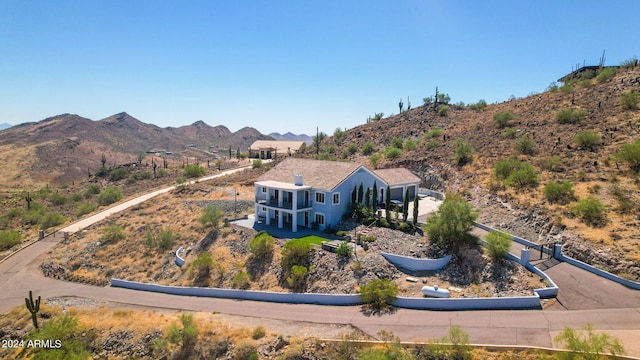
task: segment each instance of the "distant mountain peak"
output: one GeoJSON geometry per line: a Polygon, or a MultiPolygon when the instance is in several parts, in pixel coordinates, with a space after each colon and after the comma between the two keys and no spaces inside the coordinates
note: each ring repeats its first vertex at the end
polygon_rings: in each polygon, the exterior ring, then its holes
{"type": "Polygon", "coordinates": [[[12,127],[12,125],[7,123],[4,123],[0,124],[0,131],[3,130],[7,129],[12,127]]]}
{"type": "Polygon", "coordinates": [[[190,125],[196,127],[208,126],[203,120],[199,120],[195,122],[190,125]]]}
{"type": "Polygon", "coordinates": [[[277,140],[288,141],[302,141],[308,144],[309,144],[313,142],[311,137],[305,134],[299,134],[299,135],[288,132],[284,134],[279,134],[281,133],[273,132],[275,133],[271,133],[268,135],[277,140]]]}

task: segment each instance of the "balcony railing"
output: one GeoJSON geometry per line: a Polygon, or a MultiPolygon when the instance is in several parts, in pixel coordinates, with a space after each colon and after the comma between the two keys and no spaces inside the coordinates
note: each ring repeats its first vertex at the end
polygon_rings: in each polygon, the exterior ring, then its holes
{"type": "MultiPolygon", "coordinates": [[[[284,201],[282,202],[282,206],[279,206],[278,202],[276,199],[272,199],[268,200],[264,198],[256,197],[256,202],[261,205],[278,208],[287,209],[291,210],[293,207],[293,203],[284,201]]],[[[311,202],[299,202],[297,205],[297,209],[311,208],[311,202]]]]}

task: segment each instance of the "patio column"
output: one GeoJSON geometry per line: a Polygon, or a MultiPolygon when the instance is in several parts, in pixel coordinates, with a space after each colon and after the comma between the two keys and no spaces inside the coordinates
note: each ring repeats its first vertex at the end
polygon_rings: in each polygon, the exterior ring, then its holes
{"type": "Polygon", "coordinates": [[[283,228],[283,220],[285,213],[283,211],[279,211],[278,222],[278,228],[281,229],[283,228]]]}
{"type": "Polygon", "coordinates": [[[298,216],[297,207],[297,196],[298,192],[293,190],[292,195],[292,232],[297,232],[297,214],[298,216]]]}
{"type": "Polygon", "coordinates": [[[283,196],[284,190],[279,190],[278,193],[278,200],[277,198],[278,203],[278,207],[282,208],[283,206],[283,196]]]}
{"type": "Polygon", "coordinates": [[[271,209],[267,207],[266,218],[265,222],[267,224],[265,225],[270,225],[271,213],[271,209]]]}

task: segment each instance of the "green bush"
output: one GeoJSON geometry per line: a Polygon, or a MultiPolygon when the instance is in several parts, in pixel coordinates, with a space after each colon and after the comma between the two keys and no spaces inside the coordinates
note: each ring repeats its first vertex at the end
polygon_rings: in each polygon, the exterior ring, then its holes
{"type": "Polygon", "coordinates": [[[482,99],[480,100],[478,100],[478,102],[474,104],[470,104],[469,107],[470,109],[474,110],[478,110],[483,109],[487,107],[487,103],[486,100],[482,99]]]}
{"type": "Polygon", "coordinates": [[[626,68],[627,69],[636,67],[639,64],[638,59],[638,58],[634,56],[621,62],[620,65],[622,68],[626,68]]]}
{"type": "Polygon", "coordinates": [[[150,170],[146,170],[144,171],[143,171],[138,174],[138,178],[143,180],[147,180],[153,178],[153,172],[150,170]]]}
{"type": "Polygon", "coordinates": [[[207,252],[201,252],[194,261],[190,264],[188,272],[190,277],[198,279],[208,279],[210,275],[210,272],[214,264],[211,254],[207,252]]]}
{"type": "Polygon", "coordinates": [[[515,128],[508,128],[503,131],[502,136],[506,138],[513,139],[516,137],[517,131],[515,128]]]}
{"type": "Polygon", "coordinates": [[[496,113],[493,115],[493,119],[495,123],[498,128],[504,128],[509,125],[510,122],[516,119],[516,116],[510,111],[509,110],[505,111],[496,113]]]}
{"type": "Polygon", "coordinates": [[[403,148],[404,141],[403,138],[398,137],[394,137],[391,142],[391,146],[402,150],[403,148]]]}
{"type": "Polygon", "coordinates": [[[175,323],[171,324],[167,330],[164,341],[174,344],[180,344],[181,346],[178,353],[174,354],[174,358],[186,359],[191,357],[197,342],[199,330],[193,316],[194,315],[183,313],[180,316],[181,328],[175,323]]]}
{"type": "Polygon", "coordinates": [[[182,175],[186,178],[195,178],[203,176],[206,172],[205,168],[199,165],[194,164],[192,165],[187,165],[184,170],[182,175]]]}
{"type": "Polygon", "coordinates": [[[43,230],[59,225],[65,222],[66,218],[56,211],[49,211],[51,212],[46,212],[41,221],[40,229],[43,230]]]}
{"type": "Polygon", "coordinates": [[[606,219],[606,211],[604,206],[600,200],[596,197],[592,196],[587,198],[579,200],[571,209],[572,213],[577,216],[585,223],[592,226],[601,226],[606,219]]]}
{"type": "Polygon", "coordinates": [[[49,196],[49,201],[54,205],[59,206],[63,205],[68,201],[67,197],[57,192],[55,192],[50,195],[49,196]]]}
{"type": "Polygon", "coordinates": [[[375,145],[373,142],[369,141],[368,141],[364,143],[362,147],[361,153],[366,156],[372,154],[375,150],[375,145]]]}
{"type": "Polygon", "coordinates": [[[354,155],[358,150],[358,148],[356,144],[352,143],[347,146],[347,151],[349,154],[350,155],[354,155]]]}
{"type": "Polygon", "coordinates": [[[618,339],[612,337],[606,333],[594,333],[592,327],[588,324],[583,327],[583,332],[579,333],[568,327],[554,339],[557,342],[566,344],[566,349],[569,353],[558,353],[558,359],[571,359],[596,360],[610,357],[602,354],[610,354],[614,357],[625,354],[624,348],[618,339]]]}
{"type": "Polygon", "coordinates": [[[253,329],[252,334],[252,339],[257,340],[258,340],[262,338],[266,335],[266,330],[262,325],[261,327],[260,325],[253,329]]]}
{"type": "Polygon", "coordinates": [[[79,193],[75,193],[70,196],[72,202],[76,203],[82,200],[83,199],[83,195],[79,193]]]}
{"type": "Polygon", "coordinates": [[[93,196],[93,195],[100,194],[101,190],[101,189],[100,185],[91,183],[93,184],[90,184],[83,194],[84,198],[88,199],[89,198],[93,196]]]}
{"type": "Polygon", "coordinates": [[[351,256],[353,251],[351,246],[345,241],[343,241],[336,249],[336,254],[341,257],[348,258],[352,257],[351,256]]]}
{"type": "Polygon", "coordinates": [[[596,80],[601,83],[611,79],[616,76],[617,70],[618,69],[611,67],[606,67],[608,68],[603,68],[599,70],[596,76],[596,80]]]}
{"type": "Polygon", "coordinates": [[[640,95],[640,91],[636,91],[632,90],[621,94],[620,103],[623,109],[628,110],[637,110],[638,108],[638,102],[640,95]]]}
{"type": "Polygon", "coordinates": [[[347,135],[347,133],[343,130],[339,128],[336,128],[333,134],[333,139],[336,145],[341,146],[344,141],[347,135]]]}
{"type": "Polygon", "coordinates": [[[512,244],[513,237],[506,233],[494,230],[488,233],[485,239],[486,241],[485,247],[486,247],[488,251],[491,258],[495,261],[503,259],[508,254],[512,244]]]}
{"type": "Polygon", "coordinates": [[[114,203],[122,199],[123,196],[119,188],[114,186],[107,187],[102,193],[100,193],[97,200],[99,205],[106,206],[114,203]]]}
{"type": "Polygon", "coordinates": [[[542,162],[541,166],[546,170],[551,171],[555,171],[560,168],[561,164],[562,166],[562,161],[558,155],[552,155],[542,162]]]}
{"type": "Polygon", "coordinates": [[[157,229],[148,229],[145,235],[145,244],[150,248],[156,248],[162,251],[168,250],[174,245],[176,237],[175,235],[169,227],[165,228],[157,229]]]}
{"type": "Polygon", "coordinates": [[[434,148],[438,145],[438,142],[436,141],[430,140],[432,141],[427,141],[425,144],[426,149],[428,150],[434,148]]]}
{"type": "Polygon", "coordinates": [[[359,293],[363,302],[372,308],[378,310],[385,308],[389,304],[393,302],[397,298],[398,292],[398,285],[394,282],[388,279],[375,279],[370,281],[366,284],[360,287],[359,293]]]}
{"type": "Polygon", "coordinates": [[[79,218],[83,216],[96,210],[97,206],[97,204],[93,202],[86,202],[78,205],[75,215],[79,218]]]}
{"type": "Polygon", "coordinates": [[[583,110],[578,110],[566,108],[559,111],[556,115],[557,121],[561,124],[575,124],[579,122],[587,113],[583,110]]]}
{"type": "Polygon", "coordinates": [[[590,131],[582,131],[577,133],[574,139],[575,143],[579,146],[593,150],[599,145],[601,144],[602,138],[600,134],[590,131]]]}
{"type": "Polygon", "coordinates": [[[618,152],[614,153],[613,157],[616,161],[620,161],[627,162],[630,166],[632,170],[636,172],[640,172],[640,137],[632,143],[623,144],[618,152]]]}
{"type": "Polygon", "coordinates": [[[21,236],[19,232],[15,230],[8,230],[4,231],[0,231],[0,252],[11,248],[16,245],[20,243],[21,239],[21,236]]]}
{"type": "Polygon", "coordinates": [[[444,105],[438,105],[437,113],[441,116],[447,116],[450,109],[451,108],[447,105],[442,104],[444,105]]]}
{"type": "Polygon", "coordinates": [[[543,193],[546,199],[551,203],[558,203],[565,204],[569,202],[574,198],[573,184],[567,181],[565,182],[551,182],[545,185],[543,189],[543,193]]]}
{"type": "Polygon", "coordinates": [[[498,160],[494,165],[494,173],[497,179],[503,181],[507,179],[511,174],[511,173],[517,169],[521,166],[521,162],[513,157],[508,158],[503,160],[498,160]]]}
{"type": "Polygon", "coordinates": [[[250,241],[248,247],[250,252],[254,258],[264,258],[271,257],[273,253],[274,245],[275,241],[273,237],[267,233],[263,231],[261,231],[250,241]]]}
{"type": "Polygon", "coordinates": [[[467,140],[461,139],[456,139],[454,143],[455,147],[454,158],[459,166],[462,166],[472,161],[472,156],[475,152],[475,150],[471,144],[467,140]]]}
{"type": "Polygon", "coordinates": [[[390,159],[395,159],[401,156],[402,154],[402,150],[398,148],[393,146],[388,146],[390,147],[385,148],[384,154],[385,158],[390,159]]]}
{"type": "Polygon", "coordinates": [[[137,177],[132,175],[128,179],[127,177],[126,183],[127,185],[131,185],[136,183],[137,181],[137,177]]]}
{"type": "Polygon", "coordinates": [[[507,178],[504,182],[506,186],[521,189],[533,187],[537,185],[539,178],[533,166],[525,162],[521,162],[518,168],[513,171],[507,178]]]}
{"type": "Polygon", "coordinates": [[[123,179],[129,176],[129,172],[127,169],[123,168],[118,168],[120,169],[116,169],[112,170],[109,174],[109,177],[111,181],[118,181],[123,179]]]}
{"type": "Polygon", "coordinates": [[[216,206],[212,205],[208,205],[202,209],[201,215],[199,216],[198,221],[205,227],[209,226],[213,228],[213,229],[217,229],[223,217],[222,209],[216,206]]]}
{"type": "Polygon", "coordinates": [[[306,266],[309,260],[312,247],[310,243],[302,239],[293,239],[285,242],[282,252],[282,257],[281,262],[282,268],[286,271],[290,270],[294,265],[302,266],[306,266]]]}
{"type": "Polygon", "coordinates": [[[406,141],[403,146],[405,150],[410,151],[415,149],[417,145],[417,144],[415,141],[411,140],[406,140],[406,141]]]}
{"type": "Polygon", "coordinates": [[[250,277],[248,273],[244,272],[240,272],[232,278],[231,283],[233,288],[238,289],[248,289],[250,285],[250,277]]]}
{"type": "Polygon", "coordinates": [[[120,226],[114,223],[109,223],[103,227],[102,232],[101,239],[103,243],[116,243],[126,238],[125,230],[120,226]]]}
{"type": "Polygon", "coordinates": [[[469,234],[479,214],[472,206],[459,195],[455,194],[447,194],[446,199],[435,214],[429,217],[426,224],[426,232],[431,243],[437,245],[449,253],[456,253],[465,245],[470,244],[473,240],[469,234]]]}
{"type": "Polygon", "coordinates": [[[293,265],[290,270],[290,274],[286,280],[288,285],[295,291],[301,291],[304,287],[305,280],[308,273],[308,267],[299,265],[293,265]]]}
{"type": "Polygon", "coordinates": [[[377,154],[373,154],[369,157],[369,161],[374,168],[377,168],[377,166],[379,163],[381,159],[381,155],[376,153],[377,154]]]}
{"type": "Polygon", "coordinates": [[[44,346],[25,347],[27,353],[29,358],[40,359],[65,359],[78,360],[91,358],[91,353],[87,346],[95,337],[94,333],[83,328],[75,317],[70,315],[65,315],[60,318],[53,319],[44,323],[40,329],[35,329],[29,332],[24,338],[25,342],[30,341],[34,342],[37,340],[54,342],[53,346],[48,347],[44,346]],[[55,346],[59,340],[59,347],[55,346]]]}
{"type": "Polygon", "coordinates": [[[259,356],[257,352],[257,346],[254,340],[243,340],[235,345],[233,356],[233,360],[258,360],[259,356]]]}
{"type": "Polygon", "coordinates": [[[424,134],[424,138],[426,139],[437,138],[443,135],[444,131],[443,129],[439,128],[431,128],[428,132],[424,134]]]}
{"type": "Polygon", "coordinates": [[[515,150],[524,155],[531,155],[535,152],[536,142],[532,139],[527,136],[523,136],[515,142],[514,146],[515,150]]]}

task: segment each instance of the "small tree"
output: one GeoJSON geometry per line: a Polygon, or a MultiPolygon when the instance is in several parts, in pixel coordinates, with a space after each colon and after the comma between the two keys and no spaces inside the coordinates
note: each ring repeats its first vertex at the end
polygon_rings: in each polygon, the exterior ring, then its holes
{"type": "Polygon", "coordinates": [[[189,269],[189,275],[197,280],[198,283],[205,279],[208,281],[209,275],[210,277],[210,272],[214,264],[211,254],[207,252],[202,252],[204,253],[199,254],[197,258],[190,264],[189,269]]]}
{"type": "Polygon", "coordinates": [[[622,145],[620,150],[617,152],[613,156],[616,161],[623,161],[628,163],[633,171],[640,172],[640,137],[635,142],[622,145]]]}
{"type": "Polygon", "coordinates": [[[559,111],[556,115],[557,121],[561,124],[575,124],[579,122],[587,113],[583,110],[577,110],[566,108],[559,111]]]}
{"type": "Polygon", "coordinates": [[[199,165],[194,164],[192,165],[187,165],[184,170],[182,175],[186,178],[195,178],[203,176],[206,172],[205,168],[199,165]]]}
{"type": "Polygon", "coordinates": [[[408,218],[409,198],[409,188],[406,188],[404,196],[403,205],[403,221],[406,222],[408,218]]]}
{"type": "Polygon", "coordinates": [[[207,227],[209,226],[214,229],[217,229],[221,221],[223,216],[223,211],[218,207],[213,205],[209,205],[203,208],[200,216],[198,220],[203,226],[207,227]]]}
{"type": "Polygon", "coordinates": [[[426,226],[427,232],[430,242],[437,244],[444,249],[456,254],[464,245],[472,242],[472,238],[470,232],[479,214],[475,209],[458,194],[447,194],[446,199],[435,214],[428,219],[426,226]]]}
{"type": "Polygon", "coordinates": [[[260,159],[254,159],[252,163],[252,168],[254,169],[261,168],[262,164],[262,160],[260,159]]]}
{"type": "Polygon", "coordinates": [[[372,210],[375,211],[377,210],[378,206],[378,191],[377,182],[374,180],[373,188],[372,193],[372,210]]]}
{"type": "Polygon", "coordinates": [[[419,197],[417,196],[414,197],[413,206],[413,225],[416,226],[417,226],[418,219],[419,215],[419,197]]]}
{"type": "Polygon", "coordinates": [[[384,153],[385,158],[390,159],[395,159],[401,156],[402,154],[402,150],[398,148],[393,146],[390,146],[385,148],[384,153]]]}
{"type": "Polygon", "coordinates": [[[273,253],[273,248],[275,241],[273,237],[267,233],[263,231],[261,231],[250,241],[249,246],[249,250],[254,258],[265,258],[270,257],[273,253]]]}
{"type": "Polygon", "coordinates": [[[285,271],[289,271],[292,267],[296,265],[301,266],[306,266],[309,260],[311,251],[312,250],[311,245],[307,242],[303,240],[299,239],[293,239],[286,242],[282,251],[282,256],[281,263],[282,267],[285,271]]]}
{"type": "Polygon", "coordinates": [[[533,155],[535,151],[536,143],[535,141],[528,136],[523,136],[515,142],[514,146],[515,150],[524,155],[533,155]]]}
{"type": "Polygon", "coordinates": [[[404,139],[400,137],[394,137],[391,142],[391,146],[402,150],[403,149],[404,139]]]}
{"type": "Polygon", "coordinates": [[[15,230],[8,230],[4,231],[0,231],[0,251],[3,251],[9,249],[14,246],[20,243],[21,237],[20,233],[15,230]]]}
{"type": "Polygon", "coordinates": [[[565,204],[572,200],[574,196],[573,184],[567,181],[565,182],[551,182],[545,185],[543,189],[543,193],[546,199],[551,203],[556,203],[565,204]]]}
{"type": "Polygon", "coordinates": [[[590,131],[582,131],[577,133],[574,139],[574,141],[578,146],[589,149],[592,151],[595,151],[595,148],[601,144],[602,138],[600,134],[590,131]]]}
{"type": "Polygon", "coordinates": [[[101,239],[103,243],[115,243],[126,238],[126,235],[122,227],[114,223],[108,223],[102,230],[101,239]]]}
{"type": "Polygon", "coordinates": [[[100,193],[97,200],[98,204],[102,206],[106,206],[121,200],[123,196],[119,188],[114,186],[110,186],[100,193]]]}
{"type": "Polygon", "coordinates": [[[198,339],[198,329],[192,314],[181,313],[180,318],[181,328],[175,323],[174,323],[168,327],[164,341],[174,344],[179,344],[181,345],[179,353],[174,357],[179,358],[189,358],[193,352],[198,339]]]}
{"type": "Polygon", "coordinates": [[[369,160],[374,169],[377,168],[378,165],[381,159],[381,155],[376,153],[377,154],[372,154],[369,158],[369,160]]]}
{"type": "Polygon", "coordinates": [[[640,97],[640,91],[636,91],[632,90],[624,93],[621,95],[620,102],[623,109],[628,110],[637,110],[638,108],[638,101],[640,97]]]}
{"type": "Polygon", "coordinates": [[[447,116],[450,109],[451,108],[447,105],[443,104],[438,106],[437,111],[438,114],[443,117],[447,116]]]}
{"type": "Polygon", "coordinates": [[[519,168],[515,169],[508,177],[505,181],[505,186],[513,187],[517,189],[521,189],[533,187],[537,185],[539,178],[533,166],[525,162],[521,162],[519,165],[519,168]]]}
{"type": "Polygon", "coordinates": [[[387,222],[391,222],[391,194],[390,187],[388,186],[386,187],[385,206],[385,214],[387,222]]]}
{"type": "Polygon", "coordinates": [[[347,134],[345,131],[339,128],[336,128],[333,134],[333,139],[336,145],[341,146],[344,141],[345,137],[346,139],[347,134]]]}
{"type": "Polygon", "coordinates": [[[366,156],[371,155],[375,150],[375,145],[373,142],[369,141],[368,141],[364,143],[361,150],[361,153],[366,156]]]}
{"type": "Polygon", "coordinates": [[[353,251],[351,246],[345,241],[344,240],[336,249],[336,254],[339,256],[347,259],[351,257],[353,251]]]}
{"type": "Polygon", "coordinates": [[[595,360],[602,359],[604,354],[610,354],[614,356],[625,354],[624,348],[617,338],[613,338],[608,334],[604,333],[598,334],[594,333],[591,325],[586,325],[582,328],[586,333],[581,335],[571,328],[567,327],[562,333],[555,338],[556,341],[566,344],[566,348],[571,353],[557,353],[559,359],[576,359],[595,360]]]}
{"type": "Polygon", "coordinates": [[[396,299],[398,294],[398,285],[394,282],[388,279],[375,279],[370,281],[366,284],[360,287],[359,293],[363,302],[373,309],[380,310],[386,307],[396,299]]]}
{"type": "Polygon", "coordinates": [[[497,231],[494,230],[488,233],[485,239],[486,243],[485,247],[486,247],[492,259],[496,261],[503,259],[509,252],[510,248],[512,244],[512,236],[506,233],[497,231]]]}
{"type": "Polygon", "coordinates": [[[493,115],[493,119],[496,124],[497,128],[504,128],[509,125],[510,122],[516,119],[516,116],[510,111],[509,110],[505,111],[496,113],[493,115]]]}
{"type": "Polygon", "coordinates": [[[459,166],[462,166],[472,161],[472,156],[475,150],[471,144],[467,140],[461,139],[456,139],[454,143],[455,147],[454,158],[459,166]]]}
{"type": "Polygon", "coordinates": [[[606,217],[605,207],[600,200],[596,197],[591,196],[585,199],[579,200],[571,209],[573,214],[581,218],[582,221],[587,224],[593,226],[597,226],[602,225],[606,217]]]}
{"type": "Polygon", "coordinates": [[[305,266],[295,265],[290,269],[290,274],[287,278],[287,284],[295,291],[299,291],[303,289],[306,278],[309,269],[305,266]]]}

